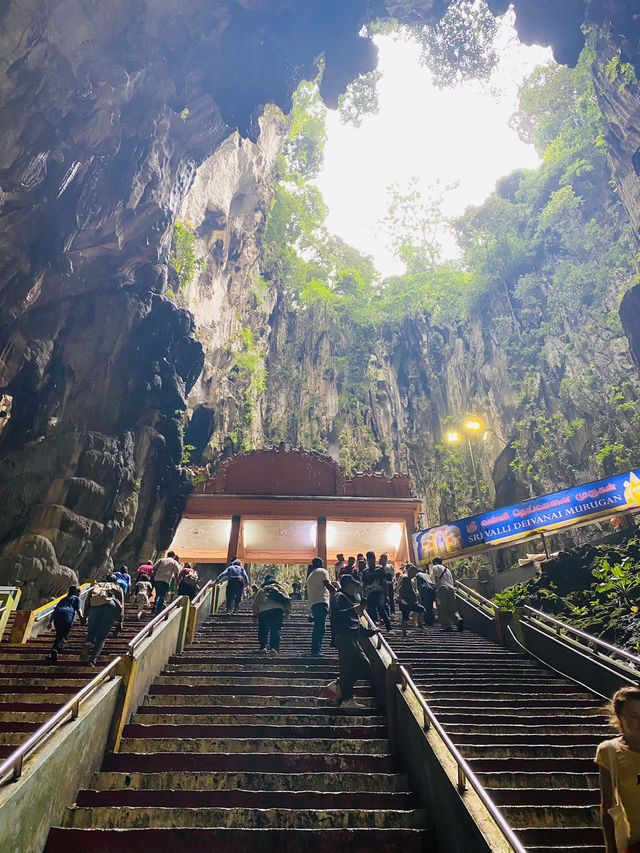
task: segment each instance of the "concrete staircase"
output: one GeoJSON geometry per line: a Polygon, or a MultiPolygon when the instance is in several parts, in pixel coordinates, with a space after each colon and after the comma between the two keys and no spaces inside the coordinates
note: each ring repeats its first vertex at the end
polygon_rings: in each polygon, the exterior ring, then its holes
{"type": "MultiPolygon", "coordinates": [[[[6,758],[29,736],[97,674],[98,670],[80,662],[80,652],[84,645],[86,630],[77,617],[57,666],[50,664],[49,654],[55,635],[54,631],[47,631],[23,644],[0,644],[0,759],[6,758]]],[[[128,643],[153,616],[150,612],[144,614],[140,622],[136,620],[137,612],[133,605],[125,604],[124,630],[115,638],[110,633],[98,663],[98,667],[105,665],[117,655],[126,653],[128,643]]]]}
{"type": "Polygon", "coordinates": [[[209,850],[259,853],[326,853],[332,849],[362,853],[415,853],[434,849],[426,818],[389,748],[385,720],[379,713],[371,686],[356,687],[356,696],[363,709],[337,710],[334,703],[320,698],[323,686],[337,675],[337,658],[325,639],[325,657],[310,658],[311,627],[304,602],[295,602],[291,618],[285,621],[279,656],[258,656],[257,631],[245,606],[236,617],[211,617],[182,656],[171,658],[165,672],[158,677],[131,724],[126,726],[120,752],[108,755],[92,789],[80,792],[62,827],[51,829],[45,853],[124,853],[166,849],[181,853],[209,850]]]}
{"type": "Polygon", "coordinates": [[[603,840],[599,822],[599,794],[597,768],[594,761],[597,743],[614,734],[601,710],[603,700],[526,656],[508,650],[471,633],[443,633],[438,625],[411,633],[405,639],[394,633],[387,638],[401,661],[411,666],[412,677],[442,724],[528,850],[549,853],[556,850],[604,853],[603,840]]]}

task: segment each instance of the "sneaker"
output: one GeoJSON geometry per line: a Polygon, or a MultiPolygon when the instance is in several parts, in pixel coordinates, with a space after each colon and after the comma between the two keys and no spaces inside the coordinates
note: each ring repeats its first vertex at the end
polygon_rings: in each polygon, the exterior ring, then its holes
{"type": "Polygon", "coordinates": [[[262,655],[266,655],[268,654],[268,650],[266,648],[262,648],[259,650],[259,654],[262,655]]]}
{"type": "Polygon", "coordinates": [[[51,649],[51,651],[49,657],[49,662],[55,665],[56,664],[58,663],[58,653],[57,649],[51,649]]]}
{"type": "Polygon", "coordinates": [[[270,648],[268,651],[270,656],[276,656],[278,653],[278,651],[274,649],[270,648]]]}
{"type": "Polygon", "coordinates": [[[458,631],[461,632],[464,630],[464,620],[461,618],[460,617],[457,628],[458,631]]]}
{"type": "Polygon", "coordinates": [[[354,698],[350,698],[352,699],[346,700],[341,702],[339,707],[342,709],[361,709],[365,707],[362,703],[357,702],[354,698]]]}

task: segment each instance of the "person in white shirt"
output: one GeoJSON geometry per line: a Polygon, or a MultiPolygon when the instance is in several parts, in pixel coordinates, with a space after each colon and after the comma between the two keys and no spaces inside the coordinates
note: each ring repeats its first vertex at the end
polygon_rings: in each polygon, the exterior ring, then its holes
{"type": "Polygon", "coordinates": [[[432,565],[431,574],[436,586],[437,613],[442,629],[447,632],[452,632],[454,624],[459,632],[464,628],[463,620],[456,608],[455,599],[455,588],[452,573],[442,562],[441,558],[435,557],[432,565]]]}
{"type": "Polygon", "coordinates": [[[312,560],[311,571],[307,578],[306,585],[307,597],[313,620],[313,627],[311,649],[311,656],[322,656],[322,644],[325,632],[326,618],[328,613],[331,596],[335,591],[331,583],[328,571],[324,568],[322,559],[317,557],[312,560]]]}
{"type": "Polygon", "coordinates": [[[153,583],[155,591],[155,615],[157,615],[165,608],[165,599],[170,587],[171,581],[177,578],[181,568],[178,560],[178,556],[174,551],[169,551],[166,557],[160,559],[155,562],[154,567],[153,583]]]}

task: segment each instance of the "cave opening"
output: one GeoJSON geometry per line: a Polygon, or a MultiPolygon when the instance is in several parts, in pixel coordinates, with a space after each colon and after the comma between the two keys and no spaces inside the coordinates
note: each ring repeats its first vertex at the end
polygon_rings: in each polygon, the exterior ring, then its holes
{"type": "MultiPolygon", "coordinates": [[[[0,281],[0,395],[1,504],[12,508],[0,525],[0,543],[23,555],[44,535],[82,577],[110,565],[124,541],[130,554],[167,540],[194,482],[187,465],[216,464],[242,449],[286,445],[328,454],[349,471],[410,472],[428,524],[504,500],[510,501],[638,465],[637,233],[640,220],[637,116],[638,26],[626,3],[574,0],[550,11],[546,0],[514,2],[515,25],[522,42],[550,45],[558,63],[530,78],[522,91],[517,130],[535,146],[538,160],[502,163],[510,173],[463,209],[449,210],[403,175],[369,247],[332,222],[337,210],[353,226],[365,215],[328,196],[322,164],[333,156],[326,105],[366,125],[377,85],[387,86],[373,66],[392,19],[415,30],[437,58],[436,73],[493,63],[490,41],[463,54],[456,50],[474,28],[443,25],[448,6],[463,14],[505,15],[508,3],[385,3],[268,0],[189,4],[179,13],[143,1],[131,28],[104,9],[92,13],[72,2],[78,17],[59,33],[52,10],[36,14],[36,0],[9,0],[8,27],[22,8],[32,37],[11,42],[6,60],[11,86],[0,94],[13,126],[2,131],[0,239],[5,250],[0,281]],[[479,481],[474,483],[470,447],[445,443],[469,412],[485,424],[487,440],[472,445],[479,481]],[[67,545],[97,524],[101,532],[99,567],[92,549],[67,545]],[[457,255],[441,251],[443,219],[459,247],[457,255]],[[389,241],[394,267],[368,257],[389,241]],[[17,429],[18,410],[31,415],[29,430],[17,429]],[[7,391],[24,387],[18,406],[7,391]]],[[[409,117],[388,119],[387,158],[403,167],[413,145],[430,161],[426,140],[443,132],[416,86],[409,117]],[[421,110],[438,126],[418,129],[421,110]]],[[[457,162],[487,173],[478,155],[478,131],[461,128],[457,162]]],[[[393,183],[374,165],[367,165],[369,185],[393,183]]],[[[333,181],[352,196],[363,194],[339,176],[333,181]]]]}

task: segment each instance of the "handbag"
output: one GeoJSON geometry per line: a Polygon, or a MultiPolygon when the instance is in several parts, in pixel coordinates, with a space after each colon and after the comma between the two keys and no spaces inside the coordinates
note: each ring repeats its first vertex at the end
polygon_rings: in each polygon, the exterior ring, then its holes
{"type": "Polygon", "coordinates": [[[616,845],[619,851],[624,851],[628,848],[629,842],[629,835],[630,829],[625,810],[619,800],[618,791],[618,755],[613,741],[610,741],[606,748],[609,758],[608,762],[610,770],[612,785],[612,800],[614,804],[607,810],[613,821],[616,845]]]}

